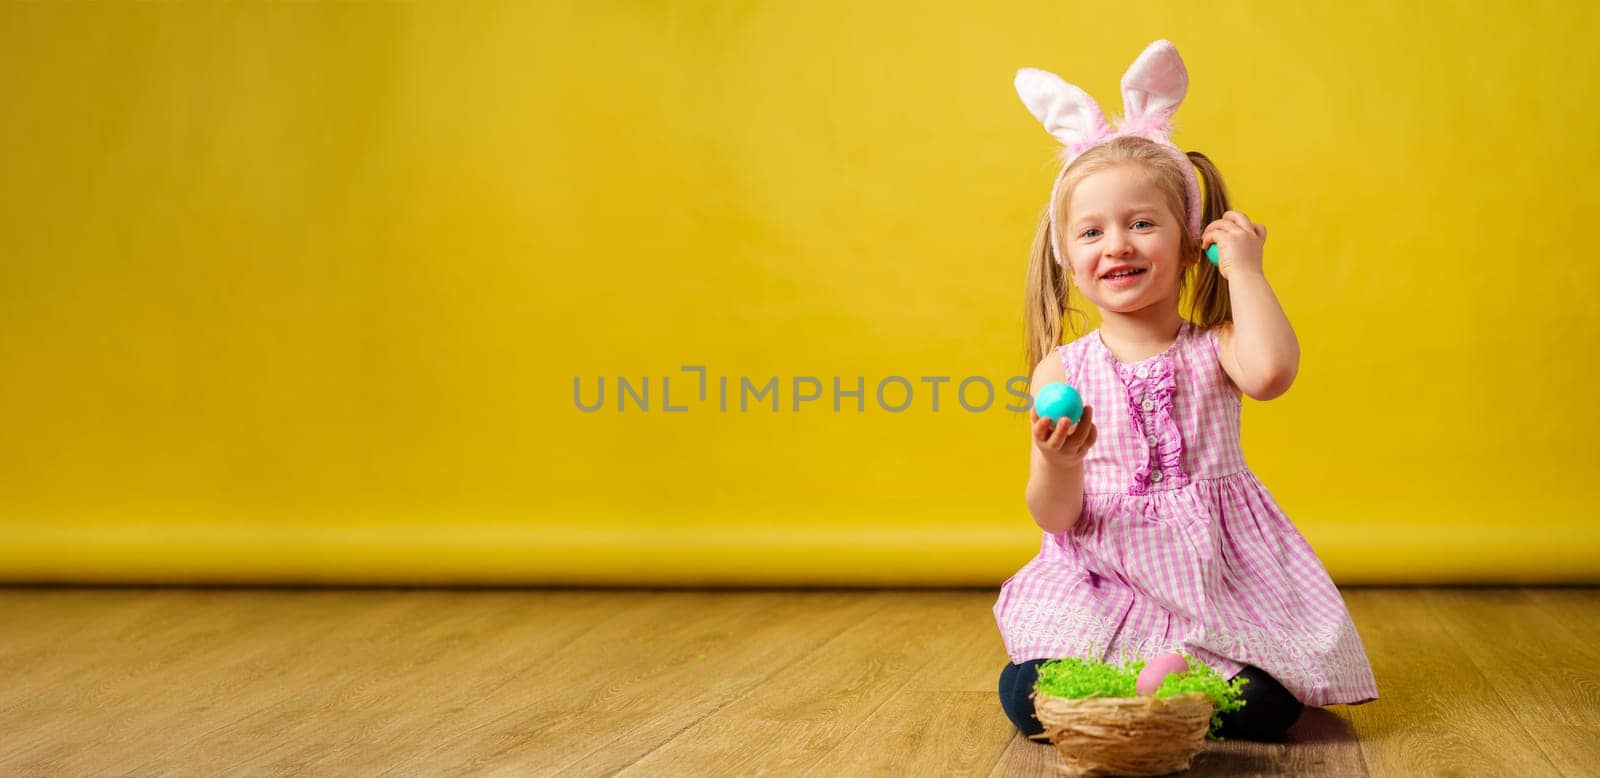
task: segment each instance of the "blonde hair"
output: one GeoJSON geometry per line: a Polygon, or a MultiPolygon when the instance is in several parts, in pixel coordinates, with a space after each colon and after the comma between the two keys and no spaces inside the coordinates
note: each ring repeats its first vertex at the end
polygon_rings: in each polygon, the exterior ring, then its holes
{"type": "MultiPolygon", "coordinates": [[[[1232,321],[1227,284],[1215,265],[1201,258],[1198,238],[1187,234],[1185,180],[1174,158],[1154,142],[1138,136],[1121,136],[1081,154],[1062,174],[1056,201],[1047,205],[1039,221],[1031,250],[1026,282],[1025,325],[1026,332],[1025,365],[1029,375],[1046,354],[1061,344],[1064,333],[1070,332],[1075,338],[1087,332],[1088,312],[1071,305],[1070,271],[1055,262],[1049,221],[1054,215],[1060,228],[1074,187],[1091,174],[1126,164],[1138,166],[1161,191],[1174,215],[1184,223],[1179,256],[1196,260],[1180,277],[1180,308],[1184,300],[1184,290],[1192,288],[1189,319],[1204,330],[1232,321]]],[[[1186,154],[1196,169],[1202,190],[1201,226],[1220,218],[1230,208],[1225,186],[1215,165],[1203,154],[1191,151],[1186,154]]]]}

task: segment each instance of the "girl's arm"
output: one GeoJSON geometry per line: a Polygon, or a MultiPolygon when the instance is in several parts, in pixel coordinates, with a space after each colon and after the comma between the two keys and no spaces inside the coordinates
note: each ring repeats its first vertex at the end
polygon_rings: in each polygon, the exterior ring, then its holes
{"type": "Polygon", "coordinates": [[[1084,473],[1082,465],[1072,466],[1057,466],[1046,461],[1041,457],[1035,456],[1026,490],[1026,502],[1033,519],[1042,530],[1051,534],[1068,533],[1081,517],[1084,501],[1084,473]]]}
{"type": "Polygon", "coordinates": [[[1219,358],[1224,370],[1243,393],[1258,401],[1276,398],[1288,390],[1297,374],[1300,354],[1298,341],[1287,317],[1264,275],[1262,258],[1266,229],[1237,211],[1228,211],[1224,216],[1207,227],[1202,236],[1201,245],[1220,244],[1219,270],[1228,281],[1233,324],[1221,328],[1218,334],[1219,358]]]}
{"type": "MultiPolygon", "coordinates": [[[[1030,448],[1030,473],[1025,493],[1025,502],[1035,523],[1048,534],[1068,533],[1081,517],[1085,496],[1084,457],[1097,438],[1097,431],[1093,422],[1093,407],[1086,406],[1077,425],[1065,419],[1052,425],[1048,419],[1042,419],[1030,409],[1032,444],[1030,448]]],[[[1064,370],[1056,353],[1050,352],[1034,370],[1030,397],[1037,397],[1046,384],[1065,380],[1064,370]]]]}

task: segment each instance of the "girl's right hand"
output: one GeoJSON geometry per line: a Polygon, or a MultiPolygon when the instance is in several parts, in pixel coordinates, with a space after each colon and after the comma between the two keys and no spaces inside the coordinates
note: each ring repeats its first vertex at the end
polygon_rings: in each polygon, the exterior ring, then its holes
{"type": "Polygon", "coordinates": [[[1045,460],[1051,464],[1062,467],[1077,467],[1081,465],[1088,451],[1097,440],[1097,430],[1092,420],[1092,407],[1086,405],[1078,423],[1074,424],[1065,418],[1053,424],[1050,419],[1038,416],[1036,410],[1030,410],[1034,443],[1045,460]]]}

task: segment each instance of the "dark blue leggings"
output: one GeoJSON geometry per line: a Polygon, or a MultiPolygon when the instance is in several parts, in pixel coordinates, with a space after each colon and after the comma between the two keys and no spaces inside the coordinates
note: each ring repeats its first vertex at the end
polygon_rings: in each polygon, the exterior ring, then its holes
{"type": "MultiPolygon", "coordinates": [[[[1219,737],[1253,741],[1275,742],[1280,740],[1302,712],[1304,705],[1274,678],[1255,666],[1246,666],[1235,678],[1242,676],[1250,680],[1241,690],[1246,706],[1222,715],[1222,724],[1219,737]]],[[[1000,702],[1007,716],[1024,735],[1042,742],[1044,726],[1037,721],[1033,702],[1029,696],[1037,679],[1037,667],[1047,659],[1033,659],[1020,664],[1010,663],[1001,672],[999,684],[1000,702]]]]}

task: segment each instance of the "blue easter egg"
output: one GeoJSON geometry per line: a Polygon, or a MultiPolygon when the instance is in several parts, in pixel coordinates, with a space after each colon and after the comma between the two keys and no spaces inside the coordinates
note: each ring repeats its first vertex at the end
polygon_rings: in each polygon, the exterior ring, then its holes
{"type": "Polygon", "coordinates": [[[1049,418],[1054,421],[1066,417],[1073,423],[1077,423],[1081,417],[1083,406],[1081,397],[1075,388],[1063,382],[1051,382],[1040,389],[1035,399],[1035,409],[1039,416],[1049,418]]]}
{"type": "Polygon", "coordinates": [[[1213,243],[1206,249],[1205,253],[1208,259],[1215,265],[1219,265],[1219,244],[1213,243]]]}

